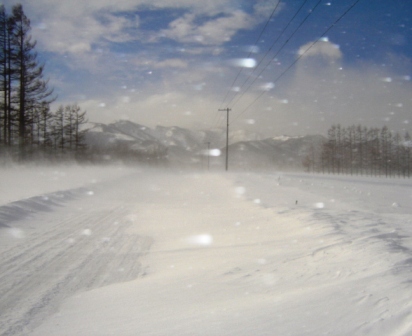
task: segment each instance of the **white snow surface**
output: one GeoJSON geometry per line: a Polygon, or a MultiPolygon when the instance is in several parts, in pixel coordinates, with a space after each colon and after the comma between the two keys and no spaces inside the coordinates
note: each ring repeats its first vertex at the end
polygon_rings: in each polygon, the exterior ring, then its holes
{"type": "Polygon", "coordinates": [[[95,184],[119,175],[127,174],[135,170],[122,165],[102,166],[81,166],[73,164],[67,164],[65,165],[29,165],[25,166],[17,165],[0,166],[0,206],[12,202],[52,192],[82,187],[95,184]]]}
{"type": "MultiPolygon", "coordinates": [[[[0,312],[0,334],[41,336],[54,335],[369,335],[412,335],[412,181],[407,179],[277,173],[196,173],[124,168],[86,168],[96,175],[91,184],[85,168],[59,167],[57,171],[66,172],[77,184],[69,199],[48,206],[47,211],[30,206],[38,198],[16,201],[20,197],[41,196],[47,198],[57,192],[68,193],[64,178],[60,186],[39,182],[38,169],[15,169],[12,176],[1,174],[2,186],[6,175],[23,182],[9,186],[8,197],[2,196],[2,204],[10,199],[21,208],[30,207],[30,216],[4,223],[7,227],[0,228],[0,312]]],[[[53,181],[53,169],[45,168],[53,181]]],[[[7,205],[0,207],[0,214],[8,210],[7,205]]]]}

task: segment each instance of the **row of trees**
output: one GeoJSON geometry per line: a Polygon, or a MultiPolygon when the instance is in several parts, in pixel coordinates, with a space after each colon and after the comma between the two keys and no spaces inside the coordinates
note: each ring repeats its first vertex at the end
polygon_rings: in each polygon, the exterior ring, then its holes
{"type": "Polygon", "coordinates": [[[46,107],[33,116],[29,129],[30,139],[30,144],[42,148],[49,148],[63,152],[68,151],[72,151],[79,152],[85,148],[85,132],[87,131],[81,128],[87,121],[85,116],[86,112],[81,110],[77,104],[72,104],[74,105],[61,106],[53,113],[46,107]]]}
{"type": "Polygon", "coordinates": [[[84,134],[81,130],[81,125],[85,123],[85,112],[80,112],[80,108],[76,104],[60,108],[54,113],[50,112],[50,104],[54,101],[53,90],[48,87],[48,82],[44,77],[44,64],[40,64],[37,59],[37,54],[35,50],[36,42],[32,40],[30,33],[30,21],[24,13],[22,5],[13,6],[11,15],[7,14],[4,5],[0,5],[0,148],[10,153],[17,152],[20,159],[26,159],[29,153],[41,148],[65,150],[69,149],[76,151],[84,148],[84,134]]]}
{"type": "Polygon", "coordinates": [[[343,127],[340,125],[333,125],[328,131],[327,140],[318,148],[312,147],[310,154],[305,159],[303,164],[307,171],[312,172],[316,172],[338,174],[348,174],[371,175],[375,176],[382,175],[387,177],[394,176],[410,177],[412,166],[412,141],[408,131],[403,135],[392,132],[385,125],[382,129],[376,128],[369,128],[358,126],[343,127]]]}

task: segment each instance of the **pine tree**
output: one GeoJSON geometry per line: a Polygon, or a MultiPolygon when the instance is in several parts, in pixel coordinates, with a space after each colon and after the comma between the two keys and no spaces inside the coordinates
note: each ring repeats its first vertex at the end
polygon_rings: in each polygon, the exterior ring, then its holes
{"type": "Polygon", "coordinates": [[[7,95],[6,88],[6,77],[7,65],[6,56],[7,34],[7,17],[4,5],[0,5],[0,89],[2,92],[2,98],[0,102],[0,110],[1,112],[0,117],[1,121],[0,128],[0,144],[1,142],[5,143],[5,139],[7,138],[7,121],[6,106],[7,102],[6,99],[7,95]]]}
{"type": "Polygon", "coordinates": [[[0,89],[1,93],[0,104],[0,115],[1,123],[0,127],[1,131],[0,134],[0,142],[10,145],[11,139],[11,127],[12,123],[11,102],[11,89],[12,91],[11,82],[12,78],[11,55],[11,41],[12,23],[6,12],[4,5],[0,5],[0,89]]]}
{"type": "Polygon", "coordinates": [[[85,139],[85,135],[87,131],[87,130],[81,128],[89,121],[86,118],[86,111],[81,112],[80,108],[77,104],[73,104],[75,105],[72,105],[71,110],[74,116],[74,148],[76,152],[77,153],[78,153],[86,148],[85,139]]]}
{"type": "Polygon", "coordinates": [[[43,79],[43,75],[44,65],[39,65],[37,58],[37,54],[34,49],[37,43],[32,39],[29,33],[31,29],[30,25],[30,21],[24,13],[22,5],[19,4],[13,7],[13,13],[11,17],[13,28],[11,41],[13,46],[13,62],[15,66],[17,86],[16,99],[16,106],[18,114],[18,134],[21,158],[24,158],[27,127],[28,122],[27,118],[29,111],[33,110],[45,103],[50,103],[54,100],[51,97],[53,91],[48,89],[48,82],[43,79]]]}
{"type": "Polygon", "coordinates": [[[77,104],[69,105],[65,107],[60,106],[55,113],[50,113],[50,104],[54,99],[52,91],[48,87],[48,81],[43,78],[44,66],[37,61],[36,42],[32,40],[30,33],[30,21],[24,13],[22,5],[18,4],[12,8],[12,15],[8,16],[4,6],[0,4],[0,143],[9,146],[19,144],[19,160],[25,159],[28,153],[33,152],[34,148],[41,149],[49,148],[59,149],[59,152],[73,151],[77,152],[86,148],[85,141],[85,131],[81,129],[87,121],[85,117],[86,112],[81,112],[77,104]]]}
{"type": "Polygon", "coordinates": [[[381,129],[380,133],[380,137],[379,142],[380,140],[381,156],[381,172],[384,172],[385,176],[388,177],[390,173],[390,165],[391,145],[392,137],[390,132],[387,126],[385,126],[381,129]]]}
{"type": "Polygon", "coordinates": [[[51,134],[51,124],[53,116],[54,115],[50,112],[50,108],[48,104],[44,103],[40,109],[39,112],[39,123],[37,127],[38,131],[38,136],[39,142],[42,146],[43,147],[48,148],[46,147],[51,147],[52,143],[51,134]]]}
{"type": "Polygon", "coordinates": [[[404,151],[403,160],[404,158],[404,177],[410,177],[411,164],[411,160],[412,154],[411,156],[412,148],[412,140],[410,135],[409,132],[406,132],[404,136],[404,141],[403,145],[404,151]]]}
{"type": "Polygon", "coordinates": [[[64,133],[68,147],[71,151],[73,150],[74,142],[74,121],[75,117],[74,112],[71,105],[67,105],[64,110],[64,123],[65,121],[64,129],[64,133]]]}
{"type": "Polygon", "coordinates": [[[65,146],[65,131],[64,127],[65,123],[64,112],[64,107],[60,105],[54,116],[53,121],[52,131],[54,140],[55,149],[60,149],[63,153],[65,146]]]}

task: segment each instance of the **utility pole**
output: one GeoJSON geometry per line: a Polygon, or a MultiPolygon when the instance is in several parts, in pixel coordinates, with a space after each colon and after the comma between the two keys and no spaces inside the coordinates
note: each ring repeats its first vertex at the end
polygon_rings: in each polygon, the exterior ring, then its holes
{"type": "Polygon", "coordinates": [[[225,109],[219,109],[219,111],[226,111],[227,113],[227,129],[226,146],[226,171],[228,171],[228,167],[229,151],[229,111],[231,111],[231,109],[227,108],[225,109]]]}
{"type": "Polygon", "coordinates": [[[209,171],[210,168],[210,142],[206,142],[207,146],[208,144],[207,159],[207,165],[209,171]]]}

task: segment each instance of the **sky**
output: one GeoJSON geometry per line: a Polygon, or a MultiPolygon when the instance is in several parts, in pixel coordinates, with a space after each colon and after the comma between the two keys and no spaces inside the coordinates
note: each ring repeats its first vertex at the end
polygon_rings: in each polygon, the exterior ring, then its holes
{"type": "Polygon", "coordinates": [[[226,128],[226,113],[218,109],[230,108],[229,119],[231,131],[255,132],[264,137],[283,135],[325,134],[332,124],[352,125],[357,123],[367,127],[381,127],[385,125],[397,132],[411,131],[412,90],[412,55],[411,34],[412,2],[401,0],[283,0],[208,0],[203,1],[183,0],[70,0],[5,0],[4,4],[9,14],[13,5],[20,2],[30,20],[39,60],[45,63],[45,75],[58,97],[51,108],[76,102],[85,110],[90,121],[107,123],[124,119],[151,127],[158,125],[201,129],[226,128]]]}

